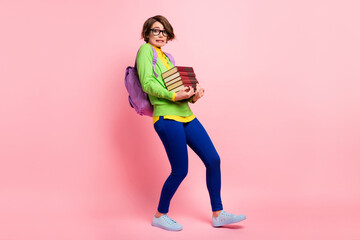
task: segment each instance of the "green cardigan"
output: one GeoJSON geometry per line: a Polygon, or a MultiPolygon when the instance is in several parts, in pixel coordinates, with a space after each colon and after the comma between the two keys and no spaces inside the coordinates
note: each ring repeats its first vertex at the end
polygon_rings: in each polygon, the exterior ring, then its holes
{"type": "MultiPolygon", "coordinates": [[[[144,91],[148,94],[150,101],[154,108],[153,116],[158,116],[173,115],[187,117],[193,114],[188,104],[187,100],[173,102],[172,99],[174,93],[167,90],[161,74],[162,73],[168,70],[161,61],[158,56],[155,67],[155,71],[159,76],[156,78],[153,71],[153,66],[152,62],[153,58],[153,52],[152,47],[149,43],[144,43],[140,48],[138,52],[136,60],[137,64],[137,70],[142,87],[144,91]]],[[[174,67],[170,60],[166,57],[171,67],[174,67]]]]}

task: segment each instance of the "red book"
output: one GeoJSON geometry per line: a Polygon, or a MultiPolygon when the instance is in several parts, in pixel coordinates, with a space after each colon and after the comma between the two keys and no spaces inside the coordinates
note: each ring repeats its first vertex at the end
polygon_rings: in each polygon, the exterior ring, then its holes
{"type": "Polygon", "coordinates": [[[196,83],[184,83],[184,86],[189,87],[191,86],[194,90],[195,92],[196,90],[196,83]]]}
{"type": "Polygon", "coordinates": [[[181,76],[182,77],[194,77],[196,76],[194,72],[176,72],[163,79],[165,83],[170,82],[175,79],[181,76]]]}
{"type": "Polygon", "coordinates": [[[191,81],[184,80],[186,81],[182,81],[184,85],[189,84],[195,85],[199,82],[195,81],[193,81],[189,80],[191,81]]]}
{"type": "Polygon", "coordinates": [[[194,88],[195,92],[196,90],[196,86],[195,84],[185,83],[187,84],[183,84],[179,86],[174,88],[174,89],[168,91],[177,92],[184,88],[185,87],[190,87],[190,86],[194,88]]]}
{"type": "Polygon", "coordinates": [[[186,81],[194,81],[198,82],[196,78],[194,77],[188,77],[182,76],[181,79],[183,82],[186,81]]]}
{"type": "Polygon", "coordinates": [[[171,91],[175,89],[179,89],[180,86],[192,86],[196,91],[196,85],[198,82],[199,81],[189,80],[180,80],[168,86],[167,87],[168,90],[171,91]]]}
{"type": "Polygon", "coordinates": [[[188,83],[196,85],[198,82],[196,78],[190,77],[178,77],[172,81],[165,84],[167,88],[169,91],[177,87],[186,83],[188,83]]]}
{"type": "Polygon", "coordinates": [[[176,66],[163,73],[162,74],[162,78],[165,79],[169,76],[177,72],[194,72],[193,68],[191,67],[180,66],[176,66]]]}
{"type": "Polygon", "coordinates": [[[178,77],[173,79],[170,81],[166,81],[165,84],[167,86],[169,86],[180,80],[188,80],[197,81],[196,77],[195,77],[179,76],[178,77]]]}
{"type": "MultiPolygon", "coordinates": [[[[193,72],[178,72],[180,76],[189,77],[196,77],[196,74],[193,72]]],[[[172,76],[171,74],[170,78],[172,76]]],[[[175,75],[177,74],[172,74],[175,75]]]]}
{"type": "Polygon", "coordinates": [[[194,72],[193,68],[191,67],[177,66],[176,67],[179,72],[194,72]]]}

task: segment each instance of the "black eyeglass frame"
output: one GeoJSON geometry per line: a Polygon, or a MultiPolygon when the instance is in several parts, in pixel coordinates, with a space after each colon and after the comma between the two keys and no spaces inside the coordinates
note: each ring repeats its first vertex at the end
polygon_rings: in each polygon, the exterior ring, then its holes
{"type": "Polygon", "coordinates": [[[163,36],[166,37],[168,36],[168,32],[167,34],[166,30],[162,30],[158,29],[154,28],[156,29],[150,29],[153,35],[156,36],[160,35],[161,32],[163,36]],[[158,31],[158,33],[156,34],[153,32],[158,31]]]}

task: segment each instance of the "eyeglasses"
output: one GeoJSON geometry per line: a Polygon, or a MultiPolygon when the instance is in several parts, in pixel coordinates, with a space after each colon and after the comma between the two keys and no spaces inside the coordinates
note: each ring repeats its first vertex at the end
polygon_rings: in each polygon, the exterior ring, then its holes
{"type": "Polygon", "coordinates": [[[156,36],[158,36],[161,32],[164,37],[168,36],[168,32],[167,34],[166,30],[154,29],[150,29],[153,35],[156,36]]]}

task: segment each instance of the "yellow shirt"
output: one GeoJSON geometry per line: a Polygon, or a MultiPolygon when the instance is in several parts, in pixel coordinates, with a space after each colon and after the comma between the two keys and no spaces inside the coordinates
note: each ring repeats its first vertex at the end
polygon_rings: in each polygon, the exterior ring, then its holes
{"type": "MultiPolygon", "coordinates": [[[[174,120],[180,122],[189,122],[196,118],[194,114],[193,115],[186,117],[179,116],[173,115],[166,115],[165,114],[164,119],[169,119],[174,120]]],[[[156,51],[158,55],[158,57],[167,69],[170,69],[171,67],[166,58],[165,55],[161,49],[155,46],[151,45],[152,46],[153,46],[156,51]]],[[[159,116],[155,117],[153,117],[153,124],[154,124],[159,120],[159,116]]],[[[173,97],[173,101],[176,101],[174,100],[176,94],[174,93],[173,97]]]]}

